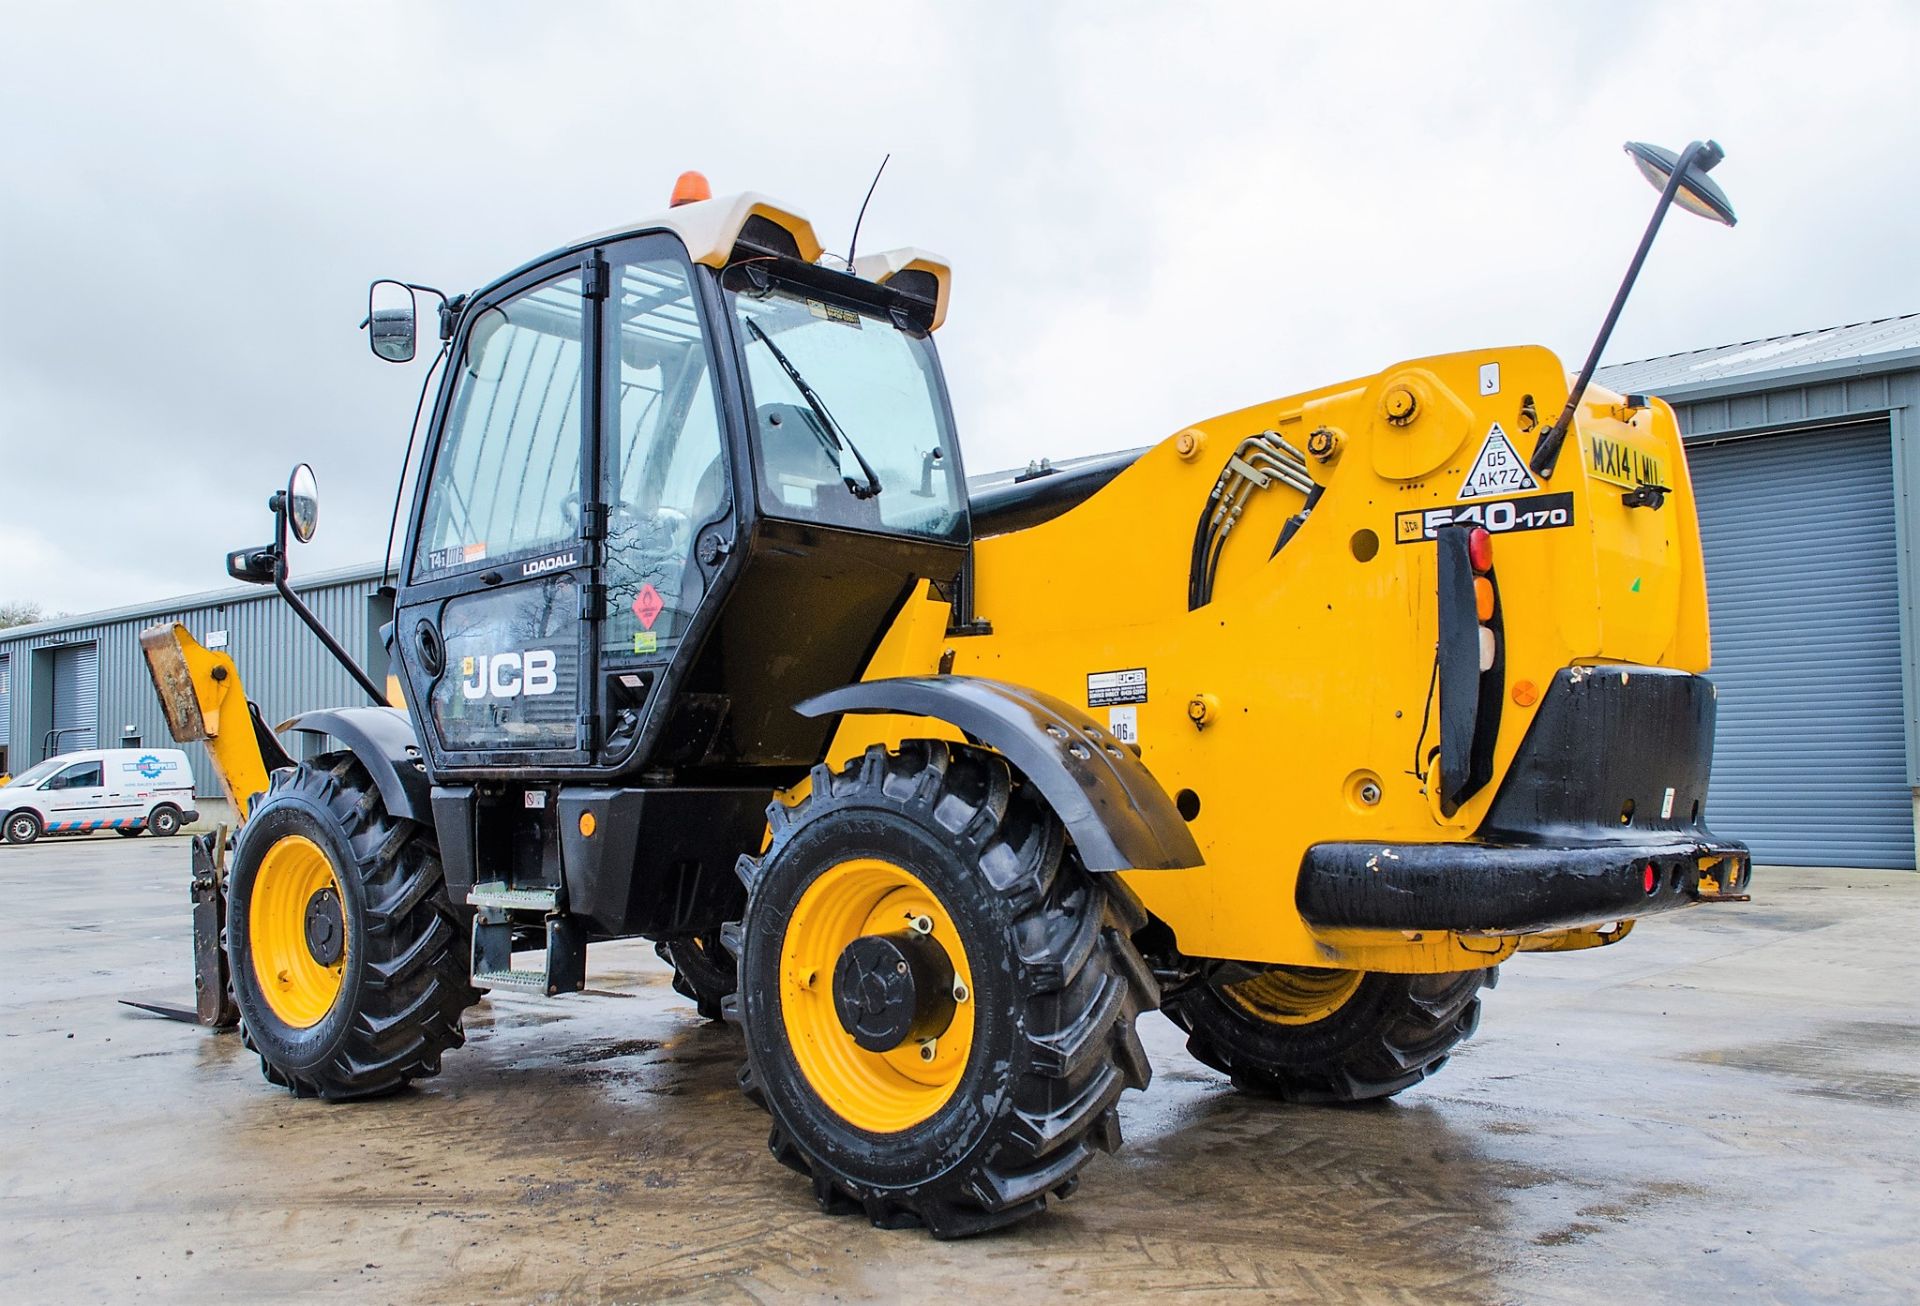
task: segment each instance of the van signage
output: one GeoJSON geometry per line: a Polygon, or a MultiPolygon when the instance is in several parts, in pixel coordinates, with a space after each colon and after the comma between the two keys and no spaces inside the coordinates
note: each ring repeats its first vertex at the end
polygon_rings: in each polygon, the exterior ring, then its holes
{"type": "Polygon", "coordinates": [[[171,760],[164,760],[152,754],[144,754],[135,761],[121,763],[121,771],[136,773],[149,780],[156,779],[165,773],[178,770],[179,762],[171,760]]]}

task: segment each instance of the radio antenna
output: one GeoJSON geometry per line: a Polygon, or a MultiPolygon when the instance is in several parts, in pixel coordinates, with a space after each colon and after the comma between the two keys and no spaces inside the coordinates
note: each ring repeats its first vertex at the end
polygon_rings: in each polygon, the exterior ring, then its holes
{"type": "Polygon", "coordinates": [[[881,164],[877,170],[861,205],[854,225],[847,258],[847,266],[849,271],[853,269],[854,258],[860,227],[869,203],[890,157],[890,152],[884,156],[881,164]]]}

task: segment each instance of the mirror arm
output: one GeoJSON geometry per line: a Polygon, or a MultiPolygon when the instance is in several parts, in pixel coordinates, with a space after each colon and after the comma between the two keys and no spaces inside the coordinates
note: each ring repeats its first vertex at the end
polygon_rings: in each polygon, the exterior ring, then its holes
{"type": "Polygon", "coordinates": [[[288,580],[286,495],[284,491],[274,494],[268,503],[276,517],[276,535],[274,548],[273,583],[280,596],[334,657],[370,696],[376,706],[388,706],[385,693],[332,635],[292,589],[288,580]]]}
{"type": "MultiPolygon", "coordinates": [[[[1575,414],[1664,218],[1688,172],[1708,149],[1701,141],[1694,141],[1681,153],[1666,184],[1634,256],[1561,414],[1538,442],[1529,464],[1532,471],[1543,479],[1551,477],[1559,453],[1573,422],[1575,414]]],[[[1718,150],[1708,157],[1718,162],[1718,150]]]]}

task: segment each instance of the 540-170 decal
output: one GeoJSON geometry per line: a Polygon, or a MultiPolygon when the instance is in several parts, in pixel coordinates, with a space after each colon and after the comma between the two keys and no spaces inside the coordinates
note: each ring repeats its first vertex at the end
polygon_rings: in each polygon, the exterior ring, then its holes
{"type": "Polygon", "coordinates": [[[1395,540],[1401,544],[1433,539],[1442,526],[1461,524],[1482,526],[1492,534],[1564,527],[1574,524],[1572,492],[1564,492],[1401,512],[1395,515],[1395,540]]]}

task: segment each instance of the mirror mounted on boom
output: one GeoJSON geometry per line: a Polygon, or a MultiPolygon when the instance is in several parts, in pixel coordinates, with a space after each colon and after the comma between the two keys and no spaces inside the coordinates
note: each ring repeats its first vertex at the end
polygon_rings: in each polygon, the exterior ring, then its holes
{"type": "Polygon", "coordinates": [[[1623,147],[1649,182],[1661,190],[1660,198],[1597,337],[1559,417],[1541,436],[1528,465],[1541,478],[1550,477],[1579,405],[1669,207],[1677,203],[1682,209],[1733,227],[1737,218],[1724,192],[1705,175],[1724,158],[1724,151],[1716,141],[1693,141],[1679,154],[1642,142],[1628,142],[1623,147]]]}
{"type": "Polygon", "coordinates": [[[318,526],[318,482],[309,464],[296,464],[284,489],[276,491],[267,502],[276,519],[274,543],[228,552],[227,571],[234,579],[253,584],[272,584],[305,625],[317,636],[330,653],[379,706],[387,706],[386,693],[346,651],[290,587],[287,564],[289,536],[295,543],[310,543],[318,526]]]}

